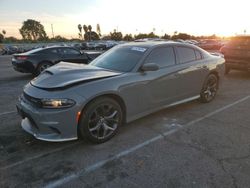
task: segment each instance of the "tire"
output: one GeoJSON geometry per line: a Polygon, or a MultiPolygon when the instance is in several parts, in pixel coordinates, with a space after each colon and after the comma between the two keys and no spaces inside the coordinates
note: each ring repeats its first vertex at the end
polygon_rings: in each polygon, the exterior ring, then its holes
{"type": "Polygon", "coordinates": [[[214,74],[210,74],[206,79],[203,85],[203,87],[201,91],[200,98],[201,102],[206,103],[211,102],[215,97],[217,93],[218,87],[218,77],[214,74]]]}
{"type": "Polygon", "coordinates": [[[53,64],[49,62],[41,62],[38,66],[35,72],[36,77],[37,76],[46,69],[52,66],[53,64]]]}
{"type": "Polygon", "coordinates": [[[102,97],[96,99],[92,102],[86,106],[86,107],[83,111],[82,116],[81,116],[78,128],[78,132],[83,139],[92,143],[98,144],[103,143],[109,140],[114,136],[115,136],[117,132],[123,121],[123,116],[121,107],[118,102],[111,98],[106,97],[102,97]]]}

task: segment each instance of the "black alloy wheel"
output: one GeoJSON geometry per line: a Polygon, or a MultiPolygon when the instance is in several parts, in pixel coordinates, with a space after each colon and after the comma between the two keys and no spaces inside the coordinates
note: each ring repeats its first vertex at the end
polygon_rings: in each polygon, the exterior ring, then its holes
{"type": "Polygon", "coordinates": [[[42,73],[43,71],[52,66],[53,65],[49,62],[43,62],[39,64],[37,68],[36,75],[38,75],[42,73]]]}
{"type": "Polygon", "coordinates": [[[215,98],[218,88],[218,79],[216,75],[212,74],[210,74],[207,78],[205,82],[202,90],[200,96],[202,102],[206,103],[210,102],[215,98]]]}
{"type": "Polygon", "coordinates": [[[102,143],[107,141],[110,139],[117,133],[118,129],[122,123],[123,113],[122,115],[122,110],[119,104],[114,100],[110,98],[104,97],[97,99],[90,103],[86,108],[83,113],[79,126],[79,131],[81,136],[91,142],[96,143],[102,143]]]}

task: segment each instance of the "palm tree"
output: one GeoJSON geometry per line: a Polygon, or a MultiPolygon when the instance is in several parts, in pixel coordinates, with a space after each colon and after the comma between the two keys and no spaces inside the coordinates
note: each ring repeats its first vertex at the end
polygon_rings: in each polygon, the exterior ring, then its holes
{"type": "Polygon", "coordinates": [[[98,25],[97,23],[96,30],[99,36],[101,36],[101,31],[99,23],[98,25]]]}
{"type": "Polygon", "coordinates": [[[81,24],[78,24],[79,34],[79,35],[82,39],[82,28],[81,24]]]}
{"type": "Polygon", "coordinates": [[[91,40],[91,38],[92,26],[90,25],[88,25],[89,36],[89,40],[91,40]]]}
{"type": "Polygon", "coordinates": [[[83,25],[83,29],[86,34],[88,31],[88,27],[85,25],[83,25]]]}

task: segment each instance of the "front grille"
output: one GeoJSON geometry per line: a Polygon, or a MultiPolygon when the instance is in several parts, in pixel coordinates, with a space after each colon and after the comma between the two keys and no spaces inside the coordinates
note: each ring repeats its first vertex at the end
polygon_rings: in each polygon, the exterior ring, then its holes
{"type": "Polygon", "coordinates": [[[41,99],[40,99],[30,96],[24,92],[23,91],[23,95],[24,99],[30,103],[35,106],[40,107],[42,106],[41,99]]]}

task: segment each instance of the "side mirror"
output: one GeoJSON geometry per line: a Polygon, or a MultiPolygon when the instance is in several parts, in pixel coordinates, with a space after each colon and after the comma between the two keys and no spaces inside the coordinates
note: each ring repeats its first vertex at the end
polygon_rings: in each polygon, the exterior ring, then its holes
{"type": "Polygon", "coordinates": [[[148,63],[143,65],[142,64],[141,70],[144,71],[155,71],[159,70],[159,66],[157,64],[153,63],[148,63]]]}

